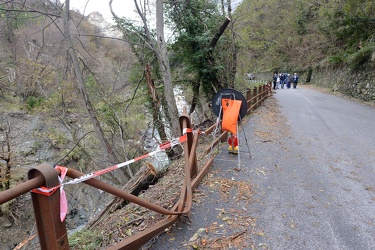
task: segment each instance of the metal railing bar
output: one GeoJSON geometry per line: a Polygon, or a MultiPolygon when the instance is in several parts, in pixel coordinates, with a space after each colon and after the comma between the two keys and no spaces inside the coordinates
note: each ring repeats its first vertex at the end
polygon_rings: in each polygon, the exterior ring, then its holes
{"type": "Polygon", "coordinates": [[[19,184],[18,185],[7,190],[1,192],[0,195],[0,205],[11,200],[16,198],[28,192],[45,184],[45,180],[43,176],[37,176],[37,177],[19,184]]]}
{"type": "Polygon", "coordinates": [[[215,128],[216,126],[216,121],[215,124],[214,124],[204,131],[205,134],[207,135],[211,133],[215,128]]]}
{"type": "MultiPolygon", "coordinates": [[[[160,206],[154,204],[148,201],[114,187],[97,179],[90,179],[83,182],[91,186],[102,190],[106,192],[114,195],[123,199],[144,207],[164,215],[177,215],[182,213],[171,211],[160,206]]],[[[72,178],[78,178],[84,175],[84,174],[76,170],[72,169],[68,169],[67,176],[68,176],[72,178]]]]}
{"type": "MultiPolygon", "coordinates": [[[[146,243],[155,236],[176,222],[181,215],[172,215],[158,222],[153,226],[146,229],[145,230],[127,238],[120,242],[106,249],[109,250],[115,250],[119,249],[124,250],[129,250],[136,249],[140,246],[146,243]]],[[[202,168],[193,180],[192,179],[191,186],[192,190],[195,190],[201,181],[206,175],[213,163],[213,158],[210,158],[202,168]]],[[[179,203],[177,202],[171,210],[175,212],[178,208],[179,203]]]]}

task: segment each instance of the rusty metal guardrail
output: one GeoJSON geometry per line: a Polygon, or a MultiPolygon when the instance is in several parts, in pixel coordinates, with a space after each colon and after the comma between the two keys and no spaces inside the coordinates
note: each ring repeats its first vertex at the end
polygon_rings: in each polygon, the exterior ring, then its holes
{"type": "MultiPolygon", "coordinates": [[[[167,217],[149,228],[126,239],[108,248],[108,250],[123,249],[137,249],[168,227],[175,223],[182,214],[186,214],[190,209],[192,205],[192,196],[193,190],[197,187],[208,171],[213,162],[213,157],[212,155],[200,169],[198,168],[196,151],[200,134],[198,133],[186,133],[187,140],[184,144],[184,153],[185,161],[184,174],[184,179],[179,199],[170,211],[169,210],[107,184],[97,179],[90,179],[83,182],[86,184],[114,195],[128,201],[139,205],[164,215],[167,217]]],[[[60,214],[55,212],[60,210],[60,196],[59,187],[56,192],[47,195],[31,192],[32,200],[41,249],[69,249],[68,239],[65,220],[61,222],[60,218],[60,214]]],[[[0,205],[34,189],[43,186],[49,188],[58,187],[60,184],[58,177],[61,171],[48,164],[42,164],[30,170],[28,174],[28,181],[27,181],[0,193],[0,205]]],[[[267,83],[253,88],[246,91],[246,98],[248,106],[247,114],[258,107],[266,98],[272,94],[271,84],[267,83]]],[[[180,118],[180,122],[181,132],[191,128],[190,118],[185,109],[180,118]]],[[[221,141],[226,139],[228,132],[224,131],[216,140],[203,151],[206,155],[221,141]]],[[[73,169],[68,169],[66,176],[73,178],[79,178],[85,174],[73,169]]],[[[210,134],[215,129],[216,125],[214,124],[205,131],[204,134],[210,134]]]]}

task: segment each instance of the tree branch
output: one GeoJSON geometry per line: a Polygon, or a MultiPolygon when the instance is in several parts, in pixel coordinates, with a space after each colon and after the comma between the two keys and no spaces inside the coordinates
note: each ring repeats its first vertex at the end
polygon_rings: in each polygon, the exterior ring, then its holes
{"type": "Polygon", "coordinates": [[[213,49],[216,45],[219,39],[224,32],[228,25],[231,21],[228,17],[227,17],[223,24],[221,26],[218,31],[215,35],[210,44],[210,47],[213,49]]]}

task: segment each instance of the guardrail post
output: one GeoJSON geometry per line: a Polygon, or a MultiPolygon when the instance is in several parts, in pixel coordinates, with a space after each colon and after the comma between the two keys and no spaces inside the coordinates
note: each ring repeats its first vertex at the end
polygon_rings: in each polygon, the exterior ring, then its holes
{"type": "MultiPolygon", "coordinates": [[[[65,219],[62,223],[60,220],[60,187],[55,192],[48,196],[48,195],[31,192],[32,201],[34,209],[35,218],[38,231],[40,245],[42,250],[53,249],[60,250],[65,249],[69,249],[69,245],[68,240],[65,219]]],[[[58,175],[54,167],[48,164],[43,164],[31,169],[28,173],[29,180],[39,176],[43,176],[45,180],[45,187],[50,188],[55,187],[59,185],[58,175]]]]}
{"type": "MultiPolygon", "coordinates": [[[[248,89],[246,91],[246,99],[248,107],[250,107],[251,106],[251,102],[249,102],[251,99],[251,91],[252,90],[248,89]]],[[[248,108],[247,113],[248,116],[250,113],[250,109],[248,108]]]]}
{"type": "Polygon", "coordinates": [[[264,99],[264,95],[265,85],[262,84],[260,87],[260,94],[261,92],[260,98],[260,102],[261,100],[260,106],[261,104],[262,103],[264,99]]]}
{"type": "Polygon", "coordinates": [[[253,92],[253,96],[254,100],[253,105],[254,103],[254,109],[256,109],[258,105],[258,96],[257,98],[258,92],[258,87],[254,87],[253,92]]]}
{"type": "MultiPolygon", "coordinates": [[[[187,113],[186,107],[183,107],[183,111],[179,119],[181,131],[182,134],[184,130],[186,128],[191,128],[191,123],[189,115],[187,113]]],[[[187,143],[186,141],[188,155],[190,157],[193,141],[193,134],[191,133],[187,133],[187,143]]],[[[198,172],[198,166],[196,156],[190,172],[191,174],[191,176],[195,176],[198,172]]],[[[186,148],[184,149],[185,151],[186,149],[186,148]]]]}
{"type": "Polygon", "coordinates": [[[264,95],[264,99],[266,99],[268,95],[269,90],[268,87],[268,83],[264,85],[264,91],[265,91],[264,95]]]}
{"type": "Polygon", "coordinates": [[[266,87],[267,89],[267,97],[270,96],[272,96],[272,82],[268,82],[266,87]]]}

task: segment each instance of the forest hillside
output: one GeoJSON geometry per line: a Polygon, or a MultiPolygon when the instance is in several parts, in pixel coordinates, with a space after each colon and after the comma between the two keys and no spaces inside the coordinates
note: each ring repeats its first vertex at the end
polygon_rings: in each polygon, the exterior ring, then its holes
{"type": "Polygon", "coordinates": [[[322,0],[312,1],[301,0],[287,1],[268,0],[264,1],[258,1],[245,0],[236,11],[236,28],[240,37],[239,41],[241,53],[239,55],[239,68],[246,72],[297,72],[302,75],[303,82],[312,83],[364,100],[373,102],[375,98],[374,72],[375,62],[375,1],[370,0],[360,1],[349,0],[341,1],[326,1],[322,0]]]}

